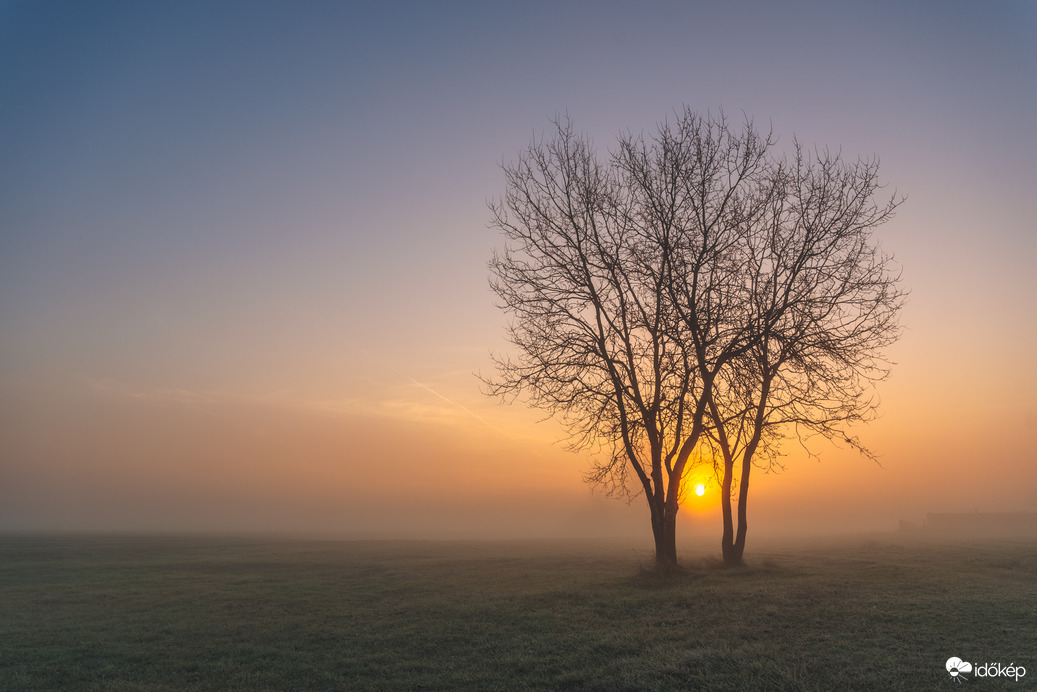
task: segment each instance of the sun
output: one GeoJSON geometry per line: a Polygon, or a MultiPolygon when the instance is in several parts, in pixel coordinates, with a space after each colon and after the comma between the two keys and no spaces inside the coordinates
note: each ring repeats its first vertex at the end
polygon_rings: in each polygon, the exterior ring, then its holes
{"type": "Polygon", "coordinates": [[[694,491],[697,496],[703,496],[705,492],[705,487],[703,483],[699,483],[694,486],[694,491]]]}

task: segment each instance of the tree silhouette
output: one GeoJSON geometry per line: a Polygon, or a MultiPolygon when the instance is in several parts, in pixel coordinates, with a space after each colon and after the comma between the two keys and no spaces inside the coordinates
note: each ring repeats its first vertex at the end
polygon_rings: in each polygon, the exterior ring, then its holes
{"type": "Polygon", "coordinates": [[[490,261],[492,287],[509,317],[508,336],[516,353],[496,359],[498,376],[486,380],[491,394],[510,400],[521,393],[534,406],[559,416],[569,431],[573,448],[603,450],[586,478],[614,495],[644,494],[650,509],[658,569],[676,567],[675,523],[684,475],[693,463],[710,458],[723,482],[724,559],[739,563],[744,549],[749,472],[754,463],[774,463],[783,436],[819,434],[865,449],[844,425],[866,419],[874,409],[869,386],[889,373],[879,351],[897,337],[896,317],[902,301],[890,260],[870,242],[870,230],[891,217],[900,200],[875,203],[877,164],[871,161],[846,162],[827,152],[809,153],[797,144],[791,157],[776,156],[774,136],[760,133],[750,120],[734,132],[723,115],[702,117],[686,108],[649,138],[623,134],[614,153],[602,158],[568,120],[556,122],[552,138],[535,139],[515,164],[505,165],[505,196],[491,203],[492,225],[504,233],[505,245],[490,261]],[[735,469],[739,471],[738,532],[734,534],[731,502],[735,469]]]}

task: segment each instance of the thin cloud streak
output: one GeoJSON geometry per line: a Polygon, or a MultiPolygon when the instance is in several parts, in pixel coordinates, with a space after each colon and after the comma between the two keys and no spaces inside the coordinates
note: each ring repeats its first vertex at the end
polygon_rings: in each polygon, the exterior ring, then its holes
{"type": "Polygon", "coordinates": [[[491,431],[526,449],[530,453],[542,458],[543,454],[504,429],[492,423],[469,408],[443,394],[432,387],[413,378],[407,378],[408,382],[428,392],[449,406],[432,406],[418,402],[407,396],[366,400],[353,399],[314,399],[282,393],[253,394],[223,390],[195,390],[171,387],[149,388],[97,377],[83,376],[82,380],[94,393],[145,402],[185,405],[211,416],[219,414],[212,408],[242,407],[282,408],[300,412],[346,418],[358,415],[367,415],[413,423],[420,423],[465,428],[469,419],[474,419],[491,431]]]}

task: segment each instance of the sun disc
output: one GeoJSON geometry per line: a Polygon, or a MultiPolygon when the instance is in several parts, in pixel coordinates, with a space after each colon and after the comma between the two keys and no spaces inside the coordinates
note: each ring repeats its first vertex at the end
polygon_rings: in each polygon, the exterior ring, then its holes
{"type": "Polygon", "coordinates": [[[700,483],[695,485],[694,491],[697,496],[703,496],[705,492],[705,488],[703,484],[700,483]]]}

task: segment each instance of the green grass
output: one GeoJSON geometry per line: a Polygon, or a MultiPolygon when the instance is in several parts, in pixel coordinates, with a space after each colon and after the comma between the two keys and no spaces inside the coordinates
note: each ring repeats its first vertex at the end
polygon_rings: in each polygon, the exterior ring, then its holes
{"type": "Polygon", "coordinates": [[[602,689],[906,689],[956,689],[943,664],[952,655],[971,661],[1023,665],[1029,671],[1021,682],[974,678],[968,689],[1027,689],[1037,684],[1037,543],[926,545],[893,540],[749,554],[747,568],[726,569],[707,559],[687,560],[687,573],[664,581],[638,570],[649,553],[573,544],[281,541],[248,539],[0,536],[0,689],[9,690],[602,689]]]}

